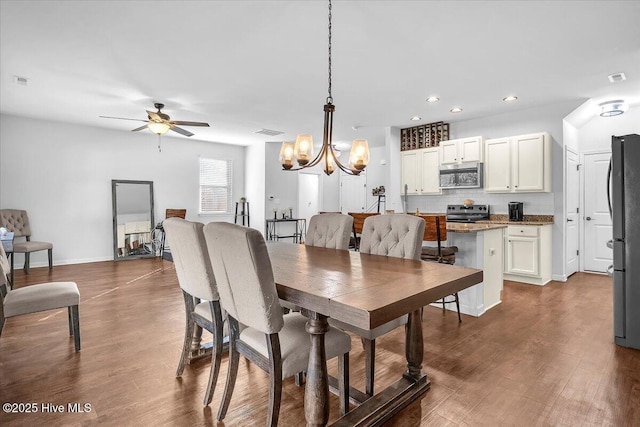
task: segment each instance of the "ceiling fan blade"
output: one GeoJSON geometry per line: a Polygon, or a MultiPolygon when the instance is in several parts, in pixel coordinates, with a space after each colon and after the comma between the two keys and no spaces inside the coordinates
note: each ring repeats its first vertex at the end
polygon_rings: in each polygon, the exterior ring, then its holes
{"type": "Polygon", "coordinates": [[[98,116],[101,118],[116,119],[125,120],[136,121],[147,122],[147,120],[138,119],[124,118],[119,117],[103,116],[98,116]]]}
{"type": "Polygon", "coordinates": [[[207,123],[202,122],[182,121],[170,121],[171,124],[186,126],[194,126],[209,127],[209,124],[207,123]]]}
{"type": "Polygon", "coordinates": [[[181,134],[188,137],[193,136],[194,134],[188,131],[178,127],[173,124],[170,124],[170,128],[171,130],[181,134]]]}
{"type": "Polygon", "coordinates": [[[135,131],[139,131],[147,128],[148,127],[147,124],[144,125],[138,128],[132,130],[132,132],[135,131]]]}
{"type": "Polygon", "coordinates": [[[151,112],[153,111],[146,110],[147,113],[150,119],[155,121],[159,121],[159,122],[163,121],[162,117],[161,117],[155,112],[151,112]]]}

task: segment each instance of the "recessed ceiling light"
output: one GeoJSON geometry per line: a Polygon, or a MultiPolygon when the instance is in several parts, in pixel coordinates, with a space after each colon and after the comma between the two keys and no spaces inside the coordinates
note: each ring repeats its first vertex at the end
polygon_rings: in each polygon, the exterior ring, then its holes
{"type": "Polygon", "coordinates": [[[517,100],[518,98],[519,97],[512,95],[510,95],[503,98],[503,101],[507,102],[511,102],[517,100]]]}
{"type": "Polygon", "coordinates": [[[425,100],[428,101],[426,102],[433,103],[437,102],[441,99],[439,97],[435,96],[431,96],[425,100]]]}
{"type": "Polygon", "coordinates": [[[452,113],[458,113],[463,111],[464,110],[460,107],[454,107],[449,111],[452,113]]]}
{"type": "Polygon", "coordinates": [[[414,116],[409,119],[412,121],[417,121],[421,120],[421,117],[417,116],[414,116]]]}
{"type": "Polygon", "coordinates": [[[622,100],[614,100],[599,104],[600,111],[599,115],[603,117],[611,117],[615,116],[620,115],[627,111],[629,106],[622,100]]]}

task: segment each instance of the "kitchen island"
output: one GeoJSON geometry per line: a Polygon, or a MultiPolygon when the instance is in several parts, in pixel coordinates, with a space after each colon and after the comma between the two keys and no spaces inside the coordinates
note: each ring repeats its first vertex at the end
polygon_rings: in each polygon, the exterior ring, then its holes
{"type": "MultiPolygon", "coordinates": [[[[503,286],[503,265],[504,255],[503,230],[508,226],[504,224],[488,224],[447,222],[447,246],[457,246],[459,250],[456,254],[456,265],[483,269],[483,282],[459,292],[460,308],[462,313],[478,317],[501,302],[501,293],[503,286]]],[[[455,306],[450,304],[446,308],[455,311],[455,306]]]]}

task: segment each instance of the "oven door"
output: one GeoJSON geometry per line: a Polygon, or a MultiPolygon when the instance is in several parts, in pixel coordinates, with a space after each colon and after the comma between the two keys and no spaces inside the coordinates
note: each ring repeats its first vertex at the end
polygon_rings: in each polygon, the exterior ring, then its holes
{"type": "Polygon", "coordinates": [[[440,167],[440,188],[482,188],[482,172],[483,168],[481,163],[471,163],[466,165],[444,165],[440,167]]]}

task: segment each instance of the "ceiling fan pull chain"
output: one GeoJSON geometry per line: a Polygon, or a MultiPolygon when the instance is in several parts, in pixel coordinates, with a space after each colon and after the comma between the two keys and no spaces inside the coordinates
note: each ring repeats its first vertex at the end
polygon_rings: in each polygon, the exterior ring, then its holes
{"type": "Polygon", "coordinates": [[[161,152],[161,136],[162,135],[158,134],[158,151],[161,152]]]}

